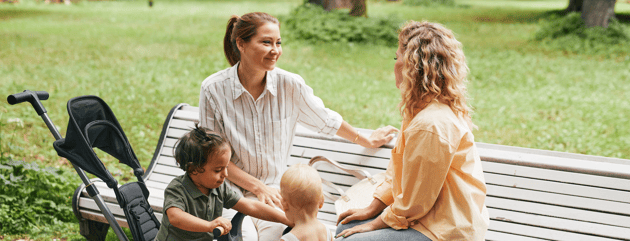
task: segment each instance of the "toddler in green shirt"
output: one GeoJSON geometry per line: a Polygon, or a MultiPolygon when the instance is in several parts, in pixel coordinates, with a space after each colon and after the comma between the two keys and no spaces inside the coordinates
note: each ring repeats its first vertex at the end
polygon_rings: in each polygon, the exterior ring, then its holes
{"type": "Polygon", "coordinates": [[[206,128],[195,125],[194,129],[183,136],[176,145],[175,158],[180,168],[187,172],[184,175],[174,178],[167,187],[164,194],[164,213],[159,231],[156,240],[160,241],[173,240],[195,240],[199,239],[210,240],[214,238],[212,232],[215,228],[221,227],[223,231],[222,235],[227,234],[231,229],[231,221],[221,217],[223,208],[231,208],[250,216],[274,222],[280,222],[289,226],[294,226],[283,213],[261,202],[243,198],[223,182],[228,175],[227,170],[232,152],[228,143],[220,136],[212,133],[206,128]]]}

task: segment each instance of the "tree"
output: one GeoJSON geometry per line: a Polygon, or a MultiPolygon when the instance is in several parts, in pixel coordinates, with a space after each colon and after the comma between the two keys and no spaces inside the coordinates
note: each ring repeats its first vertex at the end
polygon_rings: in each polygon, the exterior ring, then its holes
{"type": "Polygon", "coordinates": [[[351,1],[352,5],[351,10],[349,14],[349,15],[354,16],[367,16],[367,9],[366,0],[353,0],[351,1]]]}
{"type": "Polygon", "coordinates": [[[582,12],[583,0],[570,0],[567,9],[564,10],[568,13],[573,12],[582,12]]]}
{"type": "Polygon", "coordinates": [[[322,6],[326,11],[330,11],[334,9],[349,8],[351,9],[349,15],[354,16],[366,16],[367,10],[366,0],[310,0],[307,2],[314,4],[322,6]]]}
{"type": "Polygon", "coordinates": [[[608,27],[609,20],[614,17],[614,8],[616,0],[584,0],[583,5],[581,17],[585,22],[587,27],[591,27],[598,26],[606,28],[608,27]]]}
{"type": "Polygon", "coordinates": [[[616,0],[569,0],[569,4],[565,11],[568,12],[581,12],[581,17],[585,22],[587,27],[593,27],[598,26],[606,28],[608,27],[609,20],[614,17],[614,9],[616,0]]]}
{"type": "Polygon", "coordinates": [[[352,6],[349,0],[310,0],[307,2],[314,4],[322,6],[326,11],[330,11],[334,9],[347,8],[351,7],[352,6]]]}

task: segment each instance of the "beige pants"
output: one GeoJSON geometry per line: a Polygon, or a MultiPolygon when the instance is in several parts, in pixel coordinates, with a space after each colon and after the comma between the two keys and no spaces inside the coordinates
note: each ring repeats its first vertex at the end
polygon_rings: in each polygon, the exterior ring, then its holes
{"type": "MultiPolygon", "coordinates": [[[[242,224],[242,235],[244,241],[276,241],[280,239],[284,230],[287,226],[281,223],[271,222],[248,216],[246,216],[242,224]]],[[[233,209],[223,209],[223,217],[229,220],[238,212],[233,209]]],[[[246,198],[258,201],[258,198],[253,194],[247,191],[244,196],[246,198]]],[[[279,208],[275,208],[281,211],[279,208]]]]}

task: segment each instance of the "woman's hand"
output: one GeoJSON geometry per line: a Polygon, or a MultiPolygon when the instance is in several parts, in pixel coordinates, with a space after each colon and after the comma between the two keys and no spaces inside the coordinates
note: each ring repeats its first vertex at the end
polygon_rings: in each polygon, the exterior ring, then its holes
{"type": "Polygon", "coordinates": [[[360,221],[372,218],[376,216],[382,212],[387,206],[382,202],[378,199],[374,198],[368,207],[361,209],[351,209],[346,211],[339,215],[337,222],[337,224],[345,224],[351,221],[358,220],[360,221]]]}
{"type": "Polygon", "coordinates": [[[344,238],[356,233],[368,232],[371,231],[381,229],[388,227],[388,225],[382,221],[381,217],[376,217],[373,221],[344,230],[336,236],[336,238],[340,237],[344,237],[344,238]]]}
{"type": "Polygon", "coordinates": [[[359,142],[359,144],[363,144],[362,146],[370,148],[376,148],[381,146],[391,141],[394,137],[392,134],[399,131],[398,129],[392,126],[387,126],[376,129],[372,134],[371,134],[366,143],[359,142]]]}
{"type": "Polygon", "coordinates": [[[339,215],[337,222],[338,226],[340,224],[346,224],[351,221],[359,220],[359,221],[368,219],[372,218],[378,214],[378,212],[374,212],[373,210],[369,210],[368,208],[363,208],[365,209],[351,209],[346,211],[339,215]]]}
{"type": "Polygon", "coordinates": [[[280,209],[284,209],[281,202],[282,198],[279,190],[268,186],[263,184],[262,183],[259,187],[252,191],[258,198],[259,200],[260,201],[273,207],[279,207],[280,209]]]}

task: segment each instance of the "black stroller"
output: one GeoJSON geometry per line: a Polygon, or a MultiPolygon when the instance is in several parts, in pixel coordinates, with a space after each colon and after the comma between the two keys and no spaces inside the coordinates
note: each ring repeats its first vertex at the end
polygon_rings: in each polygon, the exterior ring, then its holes
{"type": "MultiPolygon", "coordinates": [[[[59,156],[67,158],[73,165],[86,187],[86,191],[94,200],[117,236],[119,240],[129,240],[124,233],[111,212],[105,204],[97,189],[88,178],[84,170],[96,176],[105,182],[109,188],[114,190],[118,203],[123,210],[134,240],[152,240],[156,237],[160,224],[148,202],[149,192],[143,180],[144,172],[113,112],[103,100],[96,96],[82,96],[69,99],[67,106],[69,120],[66,138],[62,138],[47,114],[40,100],[48,100],[49,94],[44,91],[26,91],[8,96],[7,101],[12,105],[28,101],[42,118],[55,138],[53,145],[59,156]],[[137,178],[137,182],[132,182],[119,186],[117,181],[106,168],[94,152],[92,148],[99,148],[133,169],[133,173],[137,178]]],[[[213,233],[218,240],[242,240],[240,224],[245,216],[239,212],[232,220],[232,229],[228,235],[220,236],[221,230],[215,229],[213,233]]],[[[104,240],[106,232],[97,237],[90,237],[104,240]]]]}

